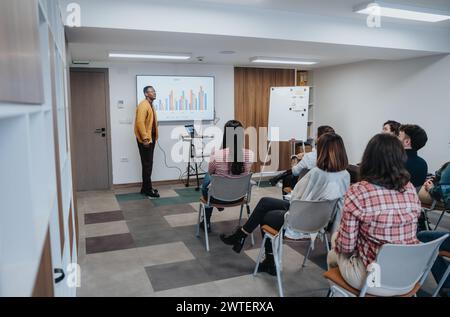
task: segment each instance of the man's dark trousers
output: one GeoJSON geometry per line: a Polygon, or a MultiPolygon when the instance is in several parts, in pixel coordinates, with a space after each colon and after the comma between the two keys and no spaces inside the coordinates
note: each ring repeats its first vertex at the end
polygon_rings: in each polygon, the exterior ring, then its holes
{"type": "Polygon", "coordinates": [[[154,142],[150,143],[148,147],[145,147],[142,143],[138,142],[139,151],[141,159],[142,169],[142,191],[147,193],[151,193],[152,189],[152,183],[151,179],[153,164],[153,159],[155,146],[154,142]]]}

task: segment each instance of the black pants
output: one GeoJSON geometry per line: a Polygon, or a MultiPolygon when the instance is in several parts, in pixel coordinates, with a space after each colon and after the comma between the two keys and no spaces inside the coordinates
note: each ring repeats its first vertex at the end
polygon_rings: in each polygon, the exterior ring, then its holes
{"type": "MultiPolygon", "coordinates": [[[[284,222],[284,215],[289,210],[290,202],[279,199],[271,198],[262,198],[258,203],[250,217],[243,227],[244,230],[249,233],[253,232],[258,226],[268,225],[274,229],[279,230],[282,226],[284,222]]],[[[270,240],[266,240],[265,247],[266,254],[273,252],[272,247],[270,240]]],[[[264,232],[261,231],[263,236],[264,236],[264,232]]]]}
{"type": "Polygon", "coordinates": [[[138,142],[138,146],[141,159],[142,169],[142,191],[150,193],[152,189],[152,183],[151,178],[153,166],[153,159],[155,146],[155,142],[151,143],[148,147],[144,147],[143,143],[138,142]]]}
{"type": "MultiPolygon", "coordinates": [[[[292,173],[283,178],[283,189],[287,187],[294,188],[298,180],[298,176],[294,176],[292,173]]],[[[282,189],[282,194],[284,195],[288,193],[285,193],[282,189]]]]}

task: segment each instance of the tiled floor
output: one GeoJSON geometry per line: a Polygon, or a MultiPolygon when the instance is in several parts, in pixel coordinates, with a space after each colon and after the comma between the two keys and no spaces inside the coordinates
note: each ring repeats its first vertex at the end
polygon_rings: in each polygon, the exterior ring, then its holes
{"type": "MultiPolygon", "coordinates": [[[[220,212],[214,211],[212,219],[212,232],[209,238],[211,251],[206,253],[203,233],[199,239],[195,236],[199,193],[190,188],[179,186],[160,186],[159,191],[162,198],[149,200],[139,194],[139,188],[130,188],[114,191],[78,193],[80,233],[79,260],[81,267],[81,287],[78,291],[78,296],[218,296],[225,297],[246,296],[265,297],[278,295],[276,278],[264,273],[253,276],[252,274],[261,241],[260,233],[255,231],[255,245],[252,246],[248,238],[243,251],[239,254],[234,253],[230,247],[223,244],[219,238],[219,233],[232,231],[237,225],[240,209],[236,207],[220,212]]],[[[285,296],[326,296],[328,284],[322,275],[326,268],[326,254],[324,246],[319,239],[305,268],[300,268],[309,242],[287,242],[284,249],[283,276],[285,296]]],[[[279,197],[279,187],[262,187],[253,189],[251,206],[252,210],[261,197],[279,197]]],[[[429,278],[420,295],[427,296],[436,285],[433,279],[429,278]]],[[[441,225],[448,230],[450,223],[449,217],[445,216],[441,225]]],[[[435,222],[438,216],[434,214],[432,218],[435,222]]]]}

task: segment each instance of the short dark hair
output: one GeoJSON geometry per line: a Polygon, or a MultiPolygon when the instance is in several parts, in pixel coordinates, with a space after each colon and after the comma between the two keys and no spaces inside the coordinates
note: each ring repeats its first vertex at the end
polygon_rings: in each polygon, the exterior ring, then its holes
{"type": "Polygon", "coordinates": [[[146,94],[148,89],[154,89],[154,87],[152,86],[146,86],[146,88],[145,86],[143,90],[144,96],[146,94]]]}
{"type": "Polygon", "coordinates": [[[325,133],[318,139],[317,146],[317,167],[324,171],[331,172],[337,172],[345,170],[348,166],[348,159],[345,148],[342,138],[338,135],[334,133],[325,133]]]}
{"type": "Polygon", "coordinates": [[[374,136],[369,142],[364,152],[360,168],[360,180],[366,181],[373,184],[381,186],[386,188],[403,192],[410,179],[410,175],[406,169],[405,164],[407,157],[404,149],[399,139],[393,135],[382,133],[374,136]]]}
{"type": "Polygon", "coordinates": [[[417,151],[424,147],[428,140],[427,134],[426,133],[424,129],[417,125],[408,124],[400,126],[400,131],[403,131],[411,140],[411,148],[417,151]]]}
{"type": "Polygon", "coordinates": [[[323,134],[328,133],[335,133],[335,131],[331,126],[325,125],[323,126],[319,126],[317,132],[317,138],[320,138],[323,134]]]}
{"type": "Polygon", "coordinates": [[[389,125],[391,132],[392,132],[397,136],[399,135],[399,131],[401,126],[401,123],[398,122],[393,120],[388,120],[383,124],[383,128],[385,125],[389,125]]]}

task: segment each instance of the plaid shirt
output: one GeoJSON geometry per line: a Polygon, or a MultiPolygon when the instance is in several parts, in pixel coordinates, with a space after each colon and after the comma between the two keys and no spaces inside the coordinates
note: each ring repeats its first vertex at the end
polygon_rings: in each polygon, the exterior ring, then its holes
{"type": "MultiPolygon", "coordinates": [[[[208,173],[211,175],[215,174],[218,175],[232,176],[231,173],[231,164],[234,158],[230,157],[230,152],[228,148],[224,149],[221,149],[213,152],[212,151],[208,168],[208,173]]],[[[244,174],[250,173],[252,165],[254,161],[254,156],[252,151],[247,149],[243,149],[243,156],[242,160],[244,164],[244,174]]]]}
{"type": "Polygon", "coordinates": [[[336,245],[335,249],[337,253],[351,253],[359,256],[362,260],[366,267],[375,260],[380,248],[384,244],[414,244],[419,243],[416,236],[417,221],[421,211],[421,205],[414,187],[411,183],[407,184],[403,193],[395,190],[391,190],[363,181],[351,186],[346,194],[342,218],[336,241],[336,245]]]}

